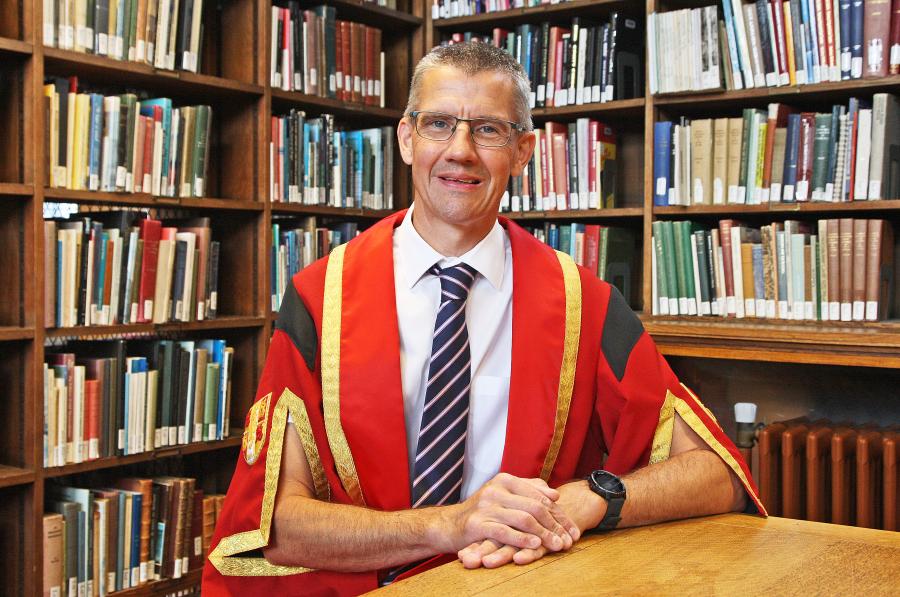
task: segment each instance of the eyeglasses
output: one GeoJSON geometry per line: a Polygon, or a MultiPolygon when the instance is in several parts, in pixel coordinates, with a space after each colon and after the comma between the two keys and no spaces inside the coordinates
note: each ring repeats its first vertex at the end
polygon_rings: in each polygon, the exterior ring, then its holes
{"type": "Polygon", "coordinates": [[[469,131],[475,144],[484,147],[503,147],[509,142],[513,130],[520,131],[526,131],[524,125],[500,119],[486,118],[460,118],[446,113],[425,111],[414,111],[409,114],[414,120],[416,131],[421,137],[435,141],[447,141],[453,136],[460,122],[469,122],[469,131]]]}

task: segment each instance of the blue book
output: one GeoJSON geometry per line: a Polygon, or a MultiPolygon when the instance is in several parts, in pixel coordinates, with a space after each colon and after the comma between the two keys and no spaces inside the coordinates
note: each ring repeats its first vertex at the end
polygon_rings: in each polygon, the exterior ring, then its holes
{"type": "Polygon", "coordinates": [[[90,105],[91,111],[89,155],[88,163],[89,167],[89,173],[88,188],[91,190],[99,190],[100,185],[103,121],[103,94],[92,93],[90,96],[90,105]]]}
{"type": "Polygon", "coordinates": [[[754,295],[757,302],[756,316],[761,317],[765,314],[764,307],[761,311],[759,308],[760,302],[766,300],[764,282],[763,249],[761,244],[755,243],[751,245],[752,257],[752,261],[754,284],[754,295]]]}
{"type": "Polygon", "coordinates": [[[140,541],[142,510],[142,494],[138,492],[132,492],[132,510],[131,535],[130,539],[131,543],[131,550],[130,552],[131,560],[129,564],[131,568],[131,586],[135,586],[140,581],[140,541]]]}
{"type": "Polygon", "coordinates": [[[547,237],[547,244],[551,246],[554,250],[559,250],[560,246],[560,237],[559,230],[556,224],[551,224],[549,230],[547,237]]]}
{"type": "Polygon", "coordinates": [[[822,72],[822,66],[819,62],[819,54],[818,35],[819,24],[817,23],[815,7],[815,0],[803,0],[807,8],[808,20],[807,19],[809,40],[808,47],[811,56],[811,65],[810,70],[813,74],[813,82],[821,82],[827,79],[826,74],[822,72]]]}
{"type": "MultiPolygon", "coordinates": [[[[172,100],[168,98],[159,98],[157,99],[144,100],[140,102],[140,114],[146,116],[153,117],[153,106],[159,106],[162,111],[162,132],[163,140],[161,170],[161,181],[167,181],[169,172],[170,136],[172,113],[172,100]]],[[[165,190],[162,182],[160,193],[165,190]]]]}
{"type": "Polygon", "coordinates": [[[858,98],[852,97],[848,100],[847,115],[848,132],[847,141],[847,148],[845,152],[844,177],[842,188],[840,192],[839,201],[845,201],[849,200],[853,190],[850,185],[851,178],[850,174],[852,171],[853,165],[852,161],[855,153],[852,149],[852,145],[854,122],[856,120],[860,105],[858,98]]]}
{"type": "Polygon", "coordinates": [[[732,7],[731,0],[722,0],[722,11],[724,18],[729,56],[732,68],[732,73],[735,89],[740,91],[744,87],[742,79],[740,57],[735,40],[737,39],[735,26],[733,20],[732,7]]]}
{"type": "Polygon", "coordinates": [[[584,242],[583,236],[585,231],[585,224],[571,223],[570,242],[570,247],[569,254],[574,260],[577,252],[577,234],[582,233],[582,246],[584,242]]]}
{"type": "Polygon", "coordinates": [[[124,491],[118,489],[118,506],[117,517],[118,515],[117,529],[121,530],[117,534],[117,561],[116,582],[115,584],[116,590],[121,590],[126,587],[124,586],[125,570],[124,553],[125,539],[124,534],[122,531],[125,527],[126,496],[124,491]]]}
{"type": "Polygon", "coordinates": [[[226,345],[225,340],[219,339],[197,341],[197,348],[201,348],[206,350],[208,354],[208,363],[219,363],[218,402],[216,412],[216,439],[221,439],[224,437],[223,428],[225,416],[225,407],[227,388],[225,383],[228,372],[224,362],[226,345]]]}
{"type": "Polygon", "coordinates": [[[356,130],[347,132],[348,144],[353,152],[353,158],[350,176],[351,183],[350,188],[350,193],[353,199],[353,207],[362,207],[363,175],[363,152],[364,152],[362,131],[356,130]]]}
{"type": "MultiPolygon", "coordinates": [[[[863,42],[864,20],[864,11],[863,0],[852,0],[850,10],[850,30],[849,38],[850,42],[851,64],[851,79],[862,78],[863,66],[863,42]]],[[[842,45],[843,43],[843,30],[842,32],[842,45]]]]}
{"type": "MultiPolygon", "coordinates": [[[[306,193],[312,193],[313,189],[312,164],[313,155],[307,155],[303,163],[303,186],[306,193]]],[[[314,123],[316,119],[311,119],[304,122],[302,134],[303,144],[304,149],[309,148],[313,133],[314,123]]],[[[304,203],[307,203],[306,198],[302,198],[304,203]]]]}
{"type": "Polygon", "coordinates": [[[95,247],[95,253],[99,253],[98,268],[95,272],[96,282],[96,296],[94,299],[98,313],[102,311],[103,305],[103,297],[107,281],[105,279],[106,266],[107,260],[113,258],[108,253],[109,232],[103,232],[98,235],[95,247]]]}
{"type": "Polygon", "coordinates": [[[789,202],[794,201],[794,191],[797,180],[797,163],[799,152],[800,126],[800,114],[789,114],[786,135],[785,157],[783,174],[782,179],[783,187],[783,200],[789,202]]]}
{"type": "Polygon", "coordinates": [[[669,180],[672,139],[673,121],[659,121],[654,124],[654,160],[653,164],[654,188],[654,206],[668,206],[668,190],[671,181],[669,180]]]}
{"type": "Polygon", "coordinates": [[[278,309],[280,297],[277,296],[278,286],[277,280],[278,276],[278,262],[277,258],[279,250],[279,243],[280,239],[279,228],[279,224],[275,223],[272,227],[273,246],[270,254],[271,270],[270,283],[272,307],[273,311],[278,309]]]}
{"type": "Polygon", "coordinates": [[[851,42],[849,33],[851,29],[851,0],[840,0],[839,5],[839,15],[841,38],[841,43],[839,61],[841,72],[841,80],[849,80],[851,77],[851,42]]]}
{"type": "Polygon", "coordinates": [[[282,138],[279,151],[281,163],[284,165],[282,169],[281,192],[283,198],[287,201],[291,201],[290,190],[290,176],[291,168],[288,160],[289,156],[289,150],[291,139],[291,130],[293,122],[292,118],[282,118],[283,126],[282,138]]]}

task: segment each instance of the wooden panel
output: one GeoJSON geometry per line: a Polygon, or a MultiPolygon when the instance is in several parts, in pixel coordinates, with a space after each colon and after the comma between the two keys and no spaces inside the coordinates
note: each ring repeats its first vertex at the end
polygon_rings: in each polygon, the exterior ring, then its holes
{"type": "Polygon", "coordinates": [[[2,0],[0,3],[0,36],[15,39],[22,39],[24,30],[22,3],[16,0],[2,0]]]}
{"type": "Polygon", "coordinates": [[[24,66],[20,56],[8,56],[0,51],[0,102],[0,160],[0,182],[13,183],[23,183],[24,157],[24,128],[26,124],[23,119],[24,66]]]}
{"type": "Polygon", "coordinates": [[[245,200],[258,200],[256,182],[262,173],[257,152],[252,150],[261,142],[257,125],[258,113],[261,100],[255,100],[248,102],[213,105],[208,191],[209,196],[245,200]]]}
{"type": "Polygon", "coordinates": [[[26,561],[32,559],[26,554],[33,553],[33,539],[30,532],[29,524],[34,514],[27,508],[29,487],[13,487],[0,490],[0,545],[4,546],[4,562],[0,569],[0,592],[4,595],[27,595],[32,588],[26,574],[26,561]]]}
{"type": "Polygon", "coordinates": [[[0,286],[0,326],[21,326],[26,323],[25,284],[25,269],[26,235],[30,236],[30,221],[26,222],[26,205],[19,201],[5,201],[0,201],[0,278],[3,282],[0,286]]]}
{"type": "Polygon", "coordinates": [[[26,443],[31,436],[26,425],[33,420],[27,409],[36,401],[27,398],[26,390],[31,388],[27,378],[30,372],[28,356],[31,350],[30,341],[3,343],[0,347],[3,356],[0,360],[0,385],[4,390],[4,397],[0,402],[0,421],[4,422],[4,431],[0,436],[0,464],[22,468],[31,464],[30,443],[26,443]]]}
{"type": "Polygon", "coordinates": [[[889,594],[900,572],[900,537],[895,533],[773,518],[766,519],[734,514],[630,529],[585,537],[568,552],[548,556],[528,566],[508,565],[496,570],[465,570],[457,561],[381,589],[384,595],[478,595],[555,594],[561,586],[573,594],[610,595],[626,593],[638,595],[741,594],[751,587],[754,593],[787,595],[830,594],[889,594]]]}

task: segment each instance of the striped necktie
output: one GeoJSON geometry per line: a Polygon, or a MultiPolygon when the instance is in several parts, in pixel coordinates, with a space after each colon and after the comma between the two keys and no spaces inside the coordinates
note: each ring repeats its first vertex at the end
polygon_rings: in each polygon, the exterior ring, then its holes
{"type": "Polygon", "coordinates": [[[412,486],[412,500],[414,508],[458,502],[460,498],[469,408],[469,392],[471,383],[469,338],[466,327],[465,306],[469,291],[477,273],[472,267],[463,263],[442,269],[435,266],[429,272],[439,278],[441,283],[441,301],[435,324],[424,406],[418,438],[412,486]]]}

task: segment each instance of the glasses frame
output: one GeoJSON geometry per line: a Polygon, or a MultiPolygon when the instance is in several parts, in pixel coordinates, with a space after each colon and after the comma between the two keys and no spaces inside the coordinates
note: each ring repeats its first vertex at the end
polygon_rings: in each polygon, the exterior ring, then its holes
{"type": "Polygon", "coordinates": [[[504,147],[508,145],[512,137],[513,131],[520,132],[524,132],[527,130],[525,126],[518,123],[497,118],[487,118],[483,117],[471,118],[464,118],[438,111],[421,111],[417,110],[409,112],[409,115],[413,120],[416,133],[421,137],[431,141],[440,142],[445,142],[451,140],[456,131],[460,122],[470,123],[476,121],[493,121],[502,122],[510,125],[512,130],[504,143],[500,145],[485,145],[476,141],[473,129],[469,125],[469,134],[474,144],[482,147],[491,148],[504,147]],[[431,138],[424,135],[418,130],[418,116],[421,114],[433,114],[445,116],[455,119],[455,123],[447,139],[440,140],[431,138]]]}

